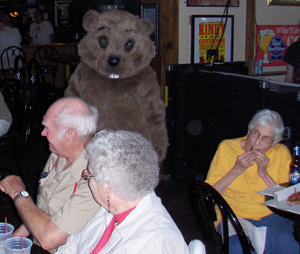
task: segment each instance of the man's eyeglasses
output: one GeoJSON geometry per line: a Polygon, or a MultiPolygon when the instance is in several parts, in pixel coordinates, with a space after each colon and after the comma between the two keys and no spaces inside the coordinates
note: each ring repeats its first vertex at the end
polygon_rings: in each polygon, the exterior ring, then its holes
{"type": "MultiPolygon", "coordinates": [[[[272,137],[266,136],[262,136],[262,141],[267,144],[271,144],[274,140],[272,137]]],[[[259,131],[255,130],[257,131],[252,130],[250,135],[252,136],[250,137],[257,138],[261,137],[261,133],[260,135],[259,131]]]]}
{"type": "Polygon", "coordinates": [[[88,180],[92,177],[95,177],[91,175],[91,173],[87,170],[89,169],[84,169],[82,172],[81,176],[84,180],[88,180]]]}

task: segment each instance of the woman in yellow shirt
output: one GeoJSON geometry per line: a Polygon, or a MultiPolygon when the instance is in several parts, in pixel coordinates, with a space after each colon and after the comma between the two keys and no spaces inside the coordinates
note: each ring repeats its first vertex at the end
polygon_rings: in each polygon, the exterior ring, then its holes
{"type": "MultiPolygon", "coordinates": [[[[263,195],[257,193],[257,192],[280,183],[288,182],[289,166],[291,159],[290,153],[286,146],[279,143],[282,139],[284,128],[280,115],[276,112],[265,109],[259,112],[253,117],[248,126],[248,135],[244,137],[240,138],[222,141],[219,146],[208,171],[206,182],[212,185],[225,199],[238,217],[248,220],[257,227],[266,226],[265,247],[264,253],[299,253],[299,247],[292,234],[293,230],[293,221],[284,218],[272,213],[266,206],[261,204],[265,201],[263,195]]],[[[230,236],[230,253],[243,253],[237,237],[237,235],[230,236]]],[[[220,231],[220,215],[217,210],[218,219],[217,226],[218,231],[220,231]]]]}

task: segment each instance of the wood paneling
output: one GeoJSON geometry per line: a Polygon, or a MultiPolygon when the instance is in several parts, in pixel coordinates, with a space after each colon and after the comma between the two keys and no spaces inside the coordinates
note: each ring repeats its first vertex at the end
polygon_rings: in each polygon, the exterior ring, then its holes
{"type": "Polygon", "coordinates": [[[246,36],[245,61],[254,61],[255,55],[254,56],[255,49],[254,51],[255,39],[255,0],[247,0],[246,19],[246,36]]]}
{"type": "Polygon", "coordinates": [[[170,64],[177,64],[178,62],[179,33],[179,4],[178,0],[141,0],[141,4],[151,4],[158,3],[160,12],[159,11],[160,27],[160,50],[158,55],[152,62],[152,64],[155,63],[155,65],[151,65],[156,72],[162,74],[158,78],[159,83],[161,87],[162,98],[164,99],[166,72],[166,66],[170,64]],[[160,70],[156,69],[160,67],[160,70]],[[160,66],[158,64],[160,61],[160,66]]]}

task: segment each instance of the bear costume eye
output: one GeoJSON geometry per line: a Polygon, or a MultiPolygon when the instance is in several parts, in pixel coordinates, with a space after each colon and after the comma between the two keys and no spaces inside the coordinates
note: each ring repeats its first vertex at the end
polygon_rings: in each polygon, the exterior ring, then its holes
{"type": "Polygon", "coordinates": [[[108,39],[105,37],[101,37],[99,40],[99,44],[101,48],[106,49],[108,45],[108,39]]]}
{"type": "Polygon", "coordinates": [[[134,45],[133,41],[131,40],[130,40],[126,42],[124,46],[125,51],[129,52],[130,51],[131,51],[134,45]]]}

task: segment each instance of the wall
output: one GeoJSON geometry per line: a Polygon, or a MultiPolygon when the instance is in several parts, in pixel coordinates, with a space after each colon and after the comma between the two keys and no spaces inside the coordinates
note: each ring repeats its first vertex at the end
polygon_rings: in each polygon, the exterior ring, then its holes
{"type": "MultiPolygon", "coordinates": [[[[234,40],[233,61],[245,61],[245,53],[246,21],[246,1],[252,1],[256,3],[256,21],[258,25],[293,25],[298,24],[300,16],[299,14],[300,6],[267,6],[267,0],[240,0],[240,7],[230,7],[228,14],[230,15],[234,15],[234,40]]],[[[224,7],[186,7],[186,0],[179,0],[179,63],[190,63],[191,37],[191,32],[190,15],[222,15],[224,11],[224,7]]],[[[269,70],[284,70],[286,67],[274,67],[269,70]]]]}

